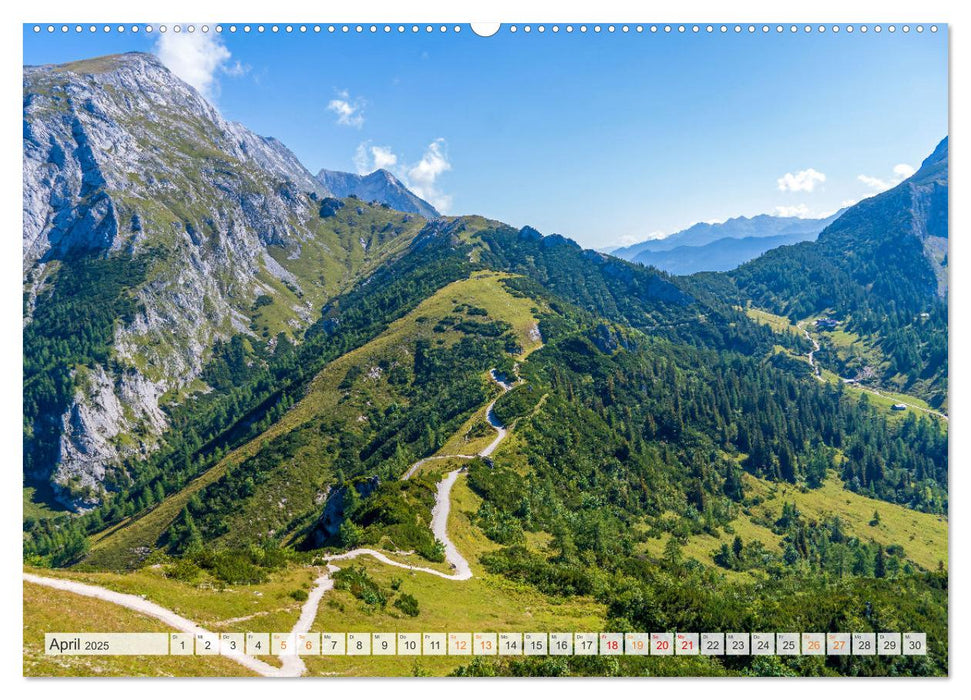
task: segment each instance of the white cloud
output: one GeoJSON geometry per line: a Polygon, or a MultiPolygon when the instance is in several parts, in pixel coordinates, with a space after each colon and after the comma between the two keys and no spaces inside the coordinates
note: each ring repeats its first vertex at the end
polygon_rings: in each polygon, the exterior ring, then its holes
{"type": "Polygon", "coordinates": [[[813,192],[817,184],[822,183],[826,181],[826,175],[812,168],[809,168],[795,173],[787,173],[777,180],[778,190],[796,192],[800,191],[813,192]]]}
{"type": "Polygon", "coordinates": [[[858,180],[874,190],[880,191],[888,189],[891,185],[891,184],[885,180],[875,177],[864,175],[860,175],[858,175],[858,180]]]}
{"type": "Polygon", "coordinates": [[[610,246],[614,248],[622,248],[646,241],[651,241],[660,238],[664,238],[667,234],[663,231],[652,231],[645,236],[643,233],[639,234],[633,233],[627,233],[622,236],[618,236],[610,246]]]}
{"type": "Polygon", "coordinates": [[[374,168],[379,169],[393,170],[397,164],[398,160],[397,156],[389,148],[374,146],[371,150],[374,168]]]}
{"type": "Polygon", "coordinates": [[[914,167],[908,164],[902,163],[894,166],[893,170],[894,174],[902,180],[910,177],[917,171],[914,167]]]}
{"type": "Polygon", "coordinates": [[[398,157],[389,147],[381,146],[374,146],[369,142],[363,142],[357,146],[353,160],[358,175],[366,175],[378,169],[386,169],[398,175],[398,157]]]}
{"type": "Polygon", "coordinates": [[[241,77],[249,73],[251,69],[250,64],[244,64],[237,60],[233,64],[223,68],[223,72],[230,77],[241,77]]]}
{"type": "Polygon", "coordinates": [[[905,163],[901,163],[894,166],[891,177],[885,178],[876,177],[863,174],[858,175],[857,179],[868,187],[877,192],[881,192],[895,186],[915,173],[916,169],[910,165],[905,163]]]}
{"type": "Polygon", "coordinates": [[[669,235],[666,231],[655,230],[646,235],[642,234],[626,234],[617,238],[612,245],[616,247],[626,247],[649,240],[655,240],[663,238],[669,235]]]}
{"type": "Polygon", "coordinates": [[[155,47],[156,54],[163,64],[177,76],[194,87],[206,98],[211,99],[218,94],[219,86],[216,76],[218,72],[224,72],[232,76],[241,75],[248,70],[248,66],[244,66],[238,62],[226,69],[227,63],[232,55],[215,33],[189,32],[185,31],[177,32],[171,31],[159,35],[155,47]]]}
{"type": "Polygon", "coordinates": [[[786,217],[811,218],[812,215],[807,205],[803,203],[790,206],[778,206],[774,209],[777,216],[786,217]]]}
{"type": "Polygon", "coordinates": [[[373,160],[368,142],[362,142],[356,149],[353,158],[354,168],[359,175],[365,175],[374,170],[373,160]]]}
{"type": "Polygon", "coordinates": [[[327,109],[333,112],[337,115],[337,119],[336,123],[340,125],[361,128],[364,123],[363,109],[365,101],[359,98],[351,99],[348,91],[344,90],[339,92],[337,98],[331,100],[328,104],[327,109]]]}
{"type": "Polygon", "coordinates": [[[832,216],[841,210],[854,205],[860,201],[860,198],[845,199],[840,203],[839,208],[814,212],[809,218],[823,219],[832,216]]]}
{"type": "Polygon", "coordinates": [[[451,196],[442,192],[438,183],[438,178],[452,167],[448,158],[446,143],[443,138],[439,138],[428,145],[422,157],[418,162],[411,164],[404,162],[390,147],[373,145],[369,142],[361,143],[356,150],[353,160],[357,173],[364,175],[380,168],[388,170],[404,183],[406,187],[444,214],[451,206],[451,196]]]}
{"type": "Polygon", "coordinates": [[[452,168],[446,153],[446,145],[444,139],[440,138],[429,144],[421,160],[407,170],[407,178],[408,186],[419,196],[428,201],[441,211],[447,210],[451,203],[451,197],[440,192],[436,184],[438,177],[452,168]]]}

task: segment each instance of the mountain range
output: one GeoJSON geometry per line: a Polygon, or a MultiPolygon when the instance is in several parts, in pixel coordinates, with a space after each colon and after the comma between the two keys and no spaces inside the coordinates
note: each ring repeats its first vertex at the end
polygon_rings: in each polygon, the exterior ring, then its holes
{"type": "Polygon", "coordinates": [[[751,217],[736,217],[720,223],[702,222],[663,238],[649,240],[610,251],[612,255],[660,269],[673,274],[690,274],[702,271],[728,271],[776,247],[815,239],[822,230],[840,216],[844,210],[840,210],[831,216],[819,219],[762,215],[751,217]]]}
{"type": "MultiPolygon", "coordinates": [[[[636,255],[740,254],[796,236],[811,239],[774,248],[732,270],[680,276],[579,246],[571,239],[476,216],[441,216],[388,173],[311,175],[281,143],[226,120],[203,97],[148,54],[126,54],[24,69],[23,403],[25,567],[163,598],[195,609],[197,619],[256,630],[313,613],[325,592],[327,626],[393,629],[407,623],[489,629],[500,610],[507,624],[618,629],[906,629],[927,631],[928,656],[865,656],[772,658],[758,669],[748,657],[685,657],[672,674],[946,675],[948,458],[947,379],[947,139],[912,178],[823,222],[758,217],[695,227],[636,255]]],[[[527,657],[461,666],[464,660],[441,657],[434,673],[523,675],[598,674],[614,667],[527,657]]],[[[70,615],[75,606],[48,587],[41,602],[25,606],[25,639],[34,645],[39,616],[70,615]]],[[[657,674],[656,658],[617,656],[617,673],[657,674]]],[[[306,656],[306,667],[330,674],[342,659],[306,656]]],[[[391,672],[425,672],[405,656],[391,672]]]]}
{"type": "MultiPolygon", "coordinates": [[[[102,490],[127,480],[125,464],[154,452],[171,426],[172,408],[213,387],[204,377],[213,355],[232,339],[273,345],[286,339],[297,341],[335,299],[434,233],[491,229],[497,225],[476,217],[429,223],[439,214],[383,169],[364,177],[324,170],[315,179],[285,146],[223,119],[209,103],[149,54],[124,54],[57,66],[27,67],[24,71],[24,186],[25,392],[25,471],[32,480],[53,485],[58,499],[79,508],[98,503],[102,490]],[[61,352],[77,313],[87,313],[86,341],[61,352]],[[84,287],[97,274],[104,288],[84,287]]],[[[827,285],[775,290],[764,278],[774,259],[804,275],[814,267],[788,261],[789,251],[814,251],[815,265],[839,268],[828,283],[845,290],[873,288],[886,298],[917,296],[908,313],[922,314],[946,284],[946,139],[913,177],[892,190],[823,221],[764,216],[697,225],[665,239],[615,251],[618,256],[661,256],[680,271],[687,271],[715,255],[749,257],[793,237],[810,237],[829,223],[818,243],[782,247],[712,285],[729,283],[761,305],[796,317],[836,310],[873,326],[868,312],[832,304],[835,293],[807,302],[800,301],[811,288],[818,297],[827,285]],[[893,250],[871,224],[876,216],[893,225],[893,250]],[[896,266],[891,277],[881,266],[884,259],[896,266]],[[854,255],[865,262],[852,272],[854,255]],[[851,285],[838,276],[856,276],[851,285]]],[[[656,329],[671,322],[651,322],[653,305],[685,310],[704,303],[705,286],[637,271],[613,257],[579,249],[571,240],[525,231],[526,239],[565,279],[539,272],[533,252],[520,260],[500,245],[474,256],[496,257],[498,269],[525,274],[604,317],[656,329]],[[581,286],[572,276],[593,264],[595,271],[581,286]],[[617,297],[616,283],[628,289],[617,297]]],[[[924,381],[941,401],[940,375],[924,381]]],[[[708,342],[726,342],[724,332],[707,329],[708,342]]],[[[912,375],[931,358],[910,358],[912,375]]]]}

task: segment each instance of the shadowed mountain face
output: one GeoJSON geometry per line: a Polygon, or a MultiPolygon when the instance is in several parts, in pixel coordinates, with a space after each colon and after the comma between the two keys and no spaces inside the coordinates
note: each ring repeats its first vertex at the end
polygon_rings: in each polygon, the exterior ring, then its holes
{"type": "Polygon", "coordinates": [[[377,202],[399,211],[417,214],[427,219],[439,218],[440,214],[433,206],[410,191],[396,177],[386,170],[379,169],[367,175],[361,175],[323,169],[317,175],[318,181],[336,197],[355,196],[367,202],[377,202]]]}

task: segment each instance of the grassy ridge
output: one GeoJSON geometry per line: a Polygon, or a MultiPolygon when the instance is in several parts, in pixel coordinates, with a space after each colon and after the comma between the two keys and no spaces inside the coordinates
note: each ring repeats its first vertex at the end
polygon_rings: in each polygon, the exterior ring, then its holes
{"type": "MultiPolygon", "coordinates": [[[[469,278],[448,285],[421,303],[416,309],[394,322],[375,339],[330,363],[313,379],[305,396],[261,435],[229,453],[223,460],[140,518],[124,522],[94,538],[86,566],[116,568],[124,565],[129,552],[139,547],[153,547],[166,528],[174,521],[193,495],[221,478],[229,467],[257,454],[264,444],[295,429],[317,416],[339,418],[351,425],[359,418],[360,402],[346,401],[340,384],[354,367],[367,369],[376,366],[384,359],[400,355],[422,338],[448,344],[457,340],[458,333],[435,331],[436,322],[452,313],[457,304],[472,304],[485,309],[489,318],[502,320],[510,324],[524,355],[541,344],[532,332],[538,323],[532,311],[538,302],[510,294],[500,282],[509,275],[480,271],[469,278]]],[[[312,476],[293,475],[303,490],[319,489],[330,476],[324,465],[317,465],[312,476]]],[[[374,382],[369,396],[361,400],[381,403],[388,400],[386,382],[374,382]]]]}

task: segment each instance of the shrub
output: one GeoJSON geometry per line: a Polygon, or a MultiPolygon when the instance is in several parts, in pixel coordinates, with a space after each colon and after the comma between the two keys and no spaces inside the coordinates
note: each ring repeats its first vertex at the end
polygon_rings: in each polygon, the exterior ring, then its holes
{"type": "Polygon", "coordinates": [[[266,579],[266,575],[263,569],[253,563],[247,552],[233,551],[220,551],[214,556],[212,572],[219,579],[230,584],[252,584],[263,583],[266,579]]]}
{"type": "Polygon", "coordinates": [[[394,602],[393,605],[407,615],[411,617],[417,617],[419,614],[419,604],[417,599],[413,596],[402,592],[394,602]]]}
{"type": "Polygon", "coordinates": [[[387,601],[387,597],[378,584],[370,578],[363,567],[351,567],[338,571],[334,577],[336,589],[346,590],[369,606],[384,607],[387,601]]]}
{"type": "Polygon", "coordinates": [[[188,583],[194,583],[202,576],[203,570],[189,559],[181,558],[164,567],[164,572],[167,577],[188,583]]]}

